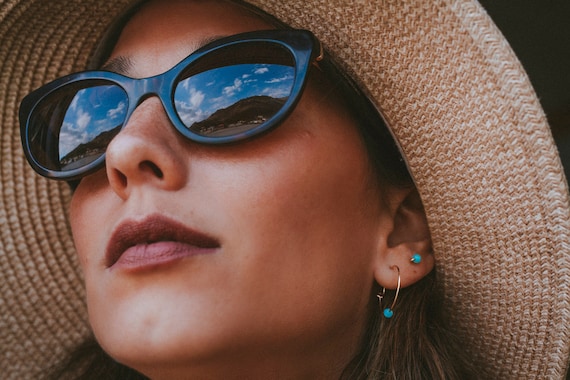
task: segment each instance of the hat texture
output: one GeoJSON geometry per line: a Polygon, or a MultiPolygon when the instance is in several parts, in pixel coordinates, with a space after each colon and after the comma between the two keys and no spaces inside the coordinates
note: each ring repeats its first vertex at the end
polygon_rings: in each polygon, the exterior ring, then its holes
{"type": "MultiPolygon", "coordinates": [[[[523,69],[512,50],[482,7],[473,0],[248,0],[292,26],[312,30],[377,105],[400,146],[424,203],[432,237],[439,283],[455,331],[485,378],[516,379],[562,379],[567,371],[570,352],[570,206],[567,183],[543,111],[523,69]]],[[[67,185],[41,179],[27,166],[21,149],[17,116],[18,102],[31,90],[63,74],[84,69],[98,39],[127,0],[108,2],[94,0],[0,1],[0,128],[1,150],[0,177],[0,368],[8,379],[32,378],[67,352],[89,333],[81,276],[76,260],[67,215],[70,194],[67,185]]]]}

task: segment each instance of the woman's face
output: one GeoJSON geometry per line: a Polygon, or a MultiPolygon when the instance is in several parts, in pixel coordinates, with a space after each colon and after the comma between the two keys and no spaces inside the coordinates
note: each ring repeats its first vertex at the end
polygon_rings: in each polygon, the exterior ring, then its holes
{"type": "MultiPolygon", "coordinates": [[[[174,377],[183,372],[193,378],[246,374],[263,377],[314,377],[318,374],[338,375],[358,348],[366,322],[373,284],[378,234],[383,222],[378,191],[372,183],[366,153],[356,128],[344,108],[325,95],[327,84],[315,79],[316,71],[293,115],[275,130],[259,138],[228,146],[204,146],[188,141],[174,130],[157,98],[148,98],[138,107],[123,130],[108,146],[106,168],[82,180],[72,199],[71,220],[74,237],[86,281],[90,321],[99,343],[116,359],[152,377],[174,377]]],[[[111,56],[112,68],[131,76],[146,77],[166,71],[209,39],[272,27],[265,22],[226,2],[185,1],[155,2],[146,5],[127,25],[111,56]]]]}

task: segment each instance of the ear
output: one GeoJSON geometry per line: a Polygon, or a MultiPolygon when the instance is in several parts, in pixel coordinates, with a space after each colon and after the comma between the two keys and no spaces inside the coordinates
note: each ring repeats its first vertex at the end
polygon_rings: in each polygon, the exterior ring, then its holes
{"type": "Polygon", "coordinates": [[[431,247],[431,239],[423,206],[416,188],[412,189],[399,189],[389,192],[388,212],[382,216],[389,219],[382,224],[381,237],[378,241],[377,254],[374,271],[375,279],[380,286],[394,290],[397,286],[399,268],[402,288],[413,284],[421,279],[433,270],[435,262],[431,247]],[[418,263],[412,262],[413,254],[419,254],[422,260],[418,263]]]}

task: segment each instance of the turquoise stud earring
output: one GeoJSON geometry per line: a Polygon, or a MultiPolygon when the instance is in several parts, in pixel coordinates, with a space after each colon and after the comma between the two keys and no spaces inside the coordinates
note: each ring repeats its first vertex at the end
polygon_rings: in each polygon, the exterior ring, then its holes
{"type": "Polygon", "coordinates": [[[419,264],[421,262],[422,258],[420,254],[416,253],[415,252],[412,256],[410,261],[415,264],[419,264]]]}

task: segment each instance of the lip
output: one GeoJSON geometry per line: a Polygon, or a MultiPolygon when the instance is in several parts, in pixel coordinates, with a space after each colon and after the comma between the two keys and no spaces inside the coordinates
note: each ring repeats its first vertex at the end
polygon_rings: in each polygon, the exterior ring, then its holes
{"type": "Polygon", "coordinates": [[[129,270],[142,270],[168,264],[183,258],[198,255],[211,254],[220,247],[219,242],[206,234],[192,229],[179,222],[173,220],[161,215],[151,215],[139,221],[131,220],[124,221],[116,227],[107,246],[105,257],[106,268],[119,268],[129,270]]]}

